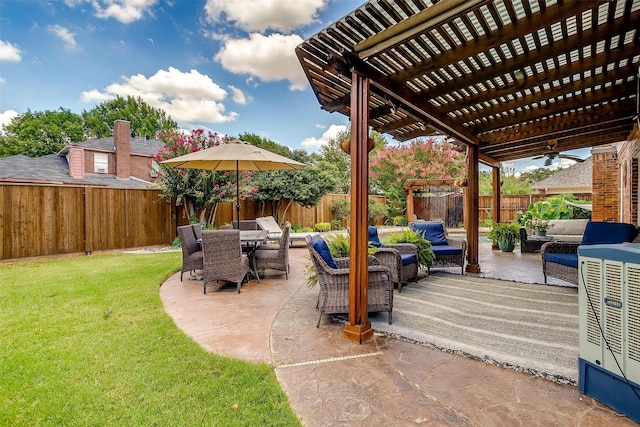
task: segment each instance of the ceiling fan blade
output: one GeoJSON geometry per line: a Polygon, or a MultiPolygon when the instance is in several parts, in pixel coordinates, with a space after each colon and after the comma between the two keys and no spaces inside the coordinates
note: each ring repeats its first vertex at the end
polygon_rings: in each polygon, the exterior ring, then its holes
{"type": "Polygon", "coordinates": [[[532,160],[536,160],[541,159],[546,157],[543,155],[540,156],[537,156],[532,158],[532,160]]]}
{"type": "Polygon", "coordinates": [[[584,162],[584,159],[581,158],[576,156],[563,154],[558,155],[559,158],[566,159],[578,162],[584,162]]]}
{"type": "Polygon", "coordinates": [[[551,157],[547,157],[544,163],[544,166],[551,166],[553,161],[553,158],[551,157]]]}

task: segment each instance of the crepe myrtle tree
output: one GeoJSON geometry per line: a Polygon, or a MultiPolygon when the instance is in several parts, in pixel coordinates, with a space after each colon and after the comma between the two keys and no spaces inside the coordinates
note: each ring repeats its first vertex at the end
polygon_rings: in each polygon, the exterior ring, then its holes
{"type": "Polygon", "coordinates": [[[417,139],[408,144],[403,144],[395,146],[388,146],[376,151],[370,160],[370,177],[372,189],[378,189],[382,191],[390,202],[395,201],[394,205],[390,206],[392,216],[401,215],[405,208],[405,199],[399,196],[404,194],[403,185],[407,179],[448,179],[461,180],[465,178],[466,170],[466,165],[463,154],[455,150],[452,144],[432,138],[426,139],[417,139]]]}
{"type": "MultiPolygon", "coordinates": [[[[165,143],[162,149],[154,156],[154,160],[160,164],[159,183],[163,192],[162,197],[175,198],[177,206],[183,206],[189,218],[197,217],[202,224],[213,224],[219,203],[234,201],[236,188],[236,173],[232,171],[214,171],[198,169],[178,168],[159,163],[166,160],[228,142],[228,138],[211,132],[206,133],[201,129],[197,129],[188,134],[175,132],[158,134],[158,139],[165,143]]],[[[251,183],[252,171],[241,171],[239,175],[240,194],[241,198],[252,198],[256,190],[251,183]]]]}

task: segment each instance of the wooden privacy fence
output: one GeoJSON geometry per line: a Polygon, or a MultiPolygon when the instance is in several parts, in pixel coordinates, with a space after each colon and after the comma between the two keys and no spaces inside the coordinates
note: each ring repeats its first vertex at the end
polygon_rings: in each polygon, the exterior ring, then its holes
{"type": "MultiPolygon", "coordinates": [[[[2,184],[0,188],[0,259],[7,259],[116,249],[120,249],[169,244],[176,238],[176,225],[189,223],[189,219],[181,205],[177,207],[169,199],[160,199],[161,192],[157,190],[119,189],[90,186],[69,186],[2,184]]],[[[330,201],[337,199],[349,199],[349,195],[326,195],[316,207],[304,208],[294,202],[287,212],[285,219],[296,225],[311,227],[318,222],[330,222],[333,218],[330,201]]],[[[221,203],[218,209],[215,227],[231,222],[236,203],[221,203]]],[[[243,199],[241,203],[241,219],[252,219],[262,215],[259,203],[243,199]]],[[[385,198],[381,196],[370,196],[378,202],[385,203],[385,198]]],[[[272,215],[268,205],[264,215],[272,215]]],[[[282,202],[281,211],[286,205],[282,202]]]]}
{"type": "Polygon", "coordinates": [[[93,251],[169,244],[175,238],[175,213],[169,200],[159,200],[160,191],[150,190],[119,189],[85,186],[62,186],[0,185],[0,259],[5,259],[93,251]]]}
{"type": "MultiPolygon", "coordinates": [[[[511,222],[515,220],[518,211],[526,212],[529,205],[538,201],[546,199],[550,195],[538,194],[532,194],[530,195],[505,195],[501,196],[500,213],[501,211],[501,222],[511,222]]],[[[496,217],[492,214],[493,206],[493,196],[479,196],[479,221],[492,220],[496,217]]],[[[576,197],[583,200],[591,200],[591,192],[584,194],[575,194],[576,197]]]]}

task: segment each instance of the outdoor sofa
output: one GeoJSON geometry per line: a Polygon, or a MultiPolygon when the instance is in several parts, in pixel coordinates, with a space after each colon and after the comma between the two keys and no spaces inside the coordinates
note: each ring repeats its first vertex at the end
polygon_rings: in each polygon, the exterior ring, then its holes
{"type": "Polygon", "coordinates": [[[633,242],[639,232],[634,225],[626,223],[614,222],[589,222],[586,226],[581,242],[554,241],[548,242],[542,245],[540,252],[542,258],[544,282],[547,283],[547,277],[554,277],[578,286],[578,257],[577,250],[579,245],[612,244],[617,244],[627,242],[633,242]]]}
{"type": "Polygon", "coordinates": [[[430,273],[430,269],[436,267],[461,267],[461,274],[464,274],[464,265],[466,253],[466,242],[461,239],[453,239],[449,237],[443,223],[432,221],[421,221],[412,223],[412,230],[418,232],[427,240],[431,243],[431,248],[434,254],[435,258],[432,265],[427,267],[428,273],[430,273]]]}

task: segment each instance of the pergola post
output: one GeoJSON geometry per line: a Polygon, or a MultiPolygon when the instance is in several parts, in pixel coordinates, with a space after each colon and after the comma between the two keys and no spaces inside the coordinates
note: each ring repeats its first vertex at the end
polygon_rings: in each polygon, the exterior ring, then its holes
{"type": "Polygon", "coordinates": [[[466,221],[467,235],[467,262],[466,271],[472,273],[480,273],[480,268],[478,255],[479,251],[479,179],[478,174],[479,166],[479,155],[478,146],[474,144],[468,146],[468,163],[467,167],[468,173],[468,185],[466,193],[465,208],[465,214],[469,216],[466,221]]]}
{"type": "Polygon", "coordinates": [[[412,187],[407,188],[406,205],[406,212],[407,220],[409,224],[413,221],[414,209],[414,205],[413,200],[414,196],[412,187]]]}
{"type": "Polygon", "coordinates": [[[369,80],[353,69],[352,74],[351,99],[351,137],[350,144],[351,166],[351,199],[350,232],[349,319],[344,327],[343,334],[345,339],[360,343],[367,341],[373,337],[373,330],[371,324],[368,320],[368,251],[367,228],[368,224],[368,148],[369,90],[369,80]]]}
{"type": "Polygon", "coordinates": [[[493,206],[492,208],[493,220],[496,224],[501,222],[501,186],[500,167],[492,167],[493,177],[493,206]]]}
{"type": "MultiPolygon", "coordinates": [[[[493,179],[493,203],[492,210],[493,220],[496,224],[501,222],[501,186],[500,167],[492,167],[493,179]]],[[[492,242],[492,249],[497,249],[498,247],[497,242],[492,242]]]]}

